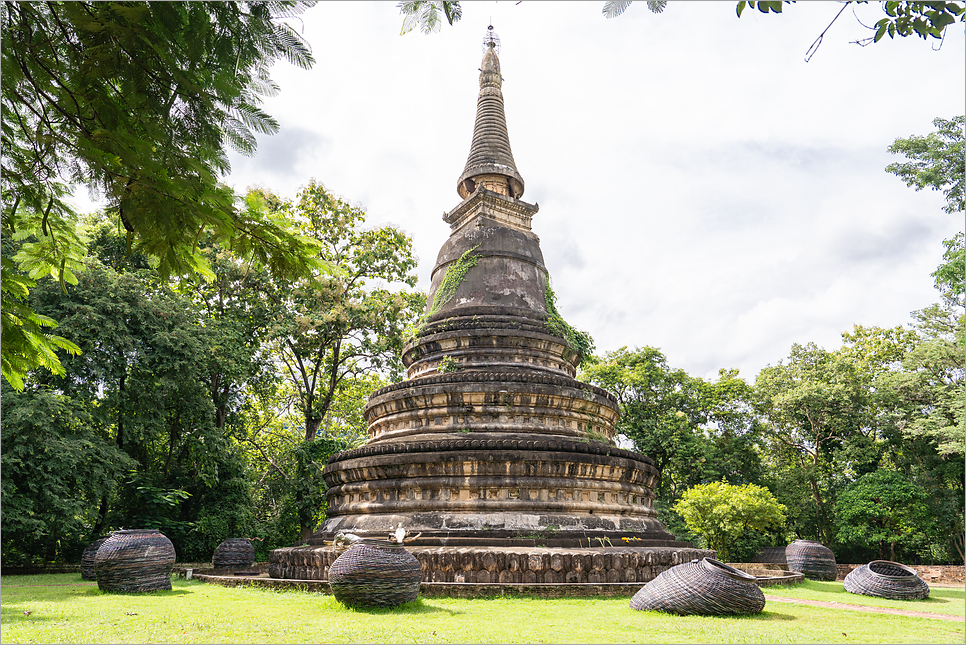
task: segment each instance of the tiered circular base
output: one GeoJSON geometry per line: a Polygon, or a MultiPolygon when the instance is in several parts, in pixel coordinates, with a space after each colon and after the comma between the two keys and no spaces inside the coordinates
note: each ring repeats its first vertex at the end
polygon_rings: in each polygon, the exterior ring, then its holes
{"type": "Polygon", "coordinates": [[[634,537],[667,544],[674,542],[652,511],[653,489],[659,474],[651,459],[607,444],[618,411],[609,393],[564,376],[524,372],[497,373],[467,370],[415,379],[385,388],[373,395],[368,406],[374,438],[367,446],[333,456],[324,470],[329,506],[326,521],[308,543],[320,544],[341,531],[381,539],[401,524],[411,535],[421,533],[418,545],[506,545],[508,540],[539,538],[553,541],[554,546],[588,546],[588,539],[634,537]]]}

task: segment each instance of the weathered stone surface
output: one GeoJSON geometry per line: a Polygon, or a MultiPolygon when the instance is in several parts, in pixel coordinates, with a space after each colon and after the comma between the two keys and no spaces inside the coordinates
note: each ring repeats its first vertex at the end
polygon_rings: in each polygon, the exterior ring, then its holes
{"type": "MultiPolygon", "coordinates": [[[[410,547],[410,551],[421,564],[425,581],[441,582],[516,583],[610,583],[645,582],[671,567],[674,560],[688,561],[713,556],[713,552],[701,549],[669,547],[651,548],[627,547],[572,549],[568,548],[484,547],[473,548],[433,547],[410,547]],[[619,567],[615,563],[640,562],[637,567],[619,567]],[[459,566],[439,566],[444,561],[457,562],[459,566]],[[642,564],[649,560],[662,563],[655,565],[642,564]]],[[[268,574],[271,578],[291,578],[305,580],[325,580],[330,566],[342,551],[326,546],[306,546],[275,550],[270,555],[268,574]],[[311,564],[292,566],[297,561],[311,564]]]]}
{"type": "Polygon", "coordinates": [[[502,93],[502,79],[499,60],[494,47],[488,47],[480,68],[480,89],[472,143],[465,168],[457,183],[458,194],[464,199],[481,184],[517,199],[523,195],[524,182],[516,168],[511,151],[504,110],[504,101],[502,93]]]}
{"type": "Polygon", "coordinates": [[[674,540],[655,515],[653,491],[660,475],[651,459],[619,448],[612,443],[620,408],[611,393],[574,379],[581,357],[548,298],[548,273],[538,239],[529,226],[539,207],[520,201],[524,183],[514,164],[506,130],[498,58],[490,48],[484,59],[476,124],[469,159],[457,186],[463,202],[443,217],[452,229],[436,260],[425,319],[402,351],[408,379],[373,393],[364,411],[370,435],[366,446],[331,457],[323,472],[327,487],[327,518],[305,546],[275,550],[271,559],[272,576],[324,580],[333,554],[325,545],[340,531],[383,540],[399,525],[408,530],[426,580],[442,583],[498,584],[549,583],[600,584],[647,580],[672,565],[711,553],[674,540]],[[635,537],[634,547],[620,547],[622,537],[635,537]]]}

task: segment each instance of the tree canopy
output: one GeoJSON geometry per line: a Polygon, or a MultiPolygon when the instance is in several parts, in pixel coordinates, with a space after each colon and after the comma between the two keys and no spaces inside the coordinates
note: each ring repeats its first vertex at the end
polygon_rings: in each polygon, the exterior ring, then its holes
{"type": "Polygon", "coordinates": [[[702,538],[706,547],[715,550],[719,559],[731,562],[732,548],[736,541],[750,531],[767,531],[781,528],[785,519],[785,507],[777,501],[772,493],[766,488],[752,484],[735,486],[722,481],[698,485],[688,489],[674,507],[682,516],[691,530],[702,538]]]}
{"type": "Polygon", "coordinates": [[[40,329],[53,322],[32,315],[23,295],[41,276],[54,275],[65,285],[73,282],[85,245],[77,229],[78,215],[66,199],[78,184],[104,199],[118,226],[126,232],[128,250],[146,254],[162,275],[198,273],[208,278],[212,275],[197,241],[209,234],[253,261],[266,263],[278,273],[303,274],[315,265],[313,244],[267,221],[260,210],[237,205],[234,193],[218,181],[229,169],[225,146],[249,155],[255,151],[255,133],[274,133],[279,125],[258,107],[263,97],[274,95],[279,89],[268,73],[275,60],[284,60],[306,69],[314,63],[308,44],[282,19],[297,15],[313,3],[300,1],[254,2],[76,2],[56,3],[4,2],[0,10],[2,25],[2,235],[27,241],[12,258],[4,254],[2,284],[4,376],[16,387],[26,370],[39,366],[59,369],[55,349],[73,349],[40,329]]]}

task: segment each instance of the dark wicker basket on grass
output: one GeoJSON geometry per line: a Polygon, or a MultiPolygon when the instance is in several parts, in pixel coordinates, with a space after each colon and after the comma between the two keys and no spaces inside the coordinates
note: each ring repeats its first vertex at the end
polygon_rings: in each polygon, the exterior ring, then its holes
{"type": "Polygon", "coordinates": [[[113,592],[141,592],[171,589],[171,572],[176,559],[175,549],[171,541],[157,530],[148,529],[144,530],[127,530],[115,531],[98,549],[95,559],[95,572],[98,586],[101,590],[113,592]]]}
{"type": "Polygon", "coordinates": [[[104,536],[87,545],[82,554],[80,569],[82,579],[92,581],[96,580],[95,565],[95,560],[97,552],[100,546],[107,540],[109,536],[104,536]]]}
{"type": "Polygon", "coordinates": [[[247,538],[228,538],[219,544],[215,550],[212,559],[212,566],[217,569],[224,568],[247,568],[253,565],[255,557],[255,552],[250,540],[247,538]]]}
{"type": "Polygon", "coordinates": [[[876,560],[855,569],[847,575],[844,581],[844,588],[851,593],[884,598],[902,600],[923,599],[928,597],[930,592],[928,584],[911,568],[895,562],[880,560],[876,560]]]}
{"type": "Polygon", "coordinates": [[[761,612],[765,605],[764,595],[755,582],[755,577],[711,558],[704,559],[672,567],[660,574],[636,593],[630,602],[630,608],[637,610],[653,610],[684,615],[709,615],[752,614],[761,612]]]}
{"type": "Polygon", "coordinates": [[[834,581],[837,576],[836,562],[833,552],[819,542],[807,540],[796,540],[787,546],[785,551],[787,563],[790,570],[803,573],[806,578],[815,580],[834,581]]]}
{"type": "Polygon", "coordinates": [[[391,607],[415,600],[418,596],[422,575],[420,562],[400,544],[375,540],[361,540],[353,544],[333,562],[329,569],[328,580],[332,591],[337,600],[350,607],[391,607]]]}

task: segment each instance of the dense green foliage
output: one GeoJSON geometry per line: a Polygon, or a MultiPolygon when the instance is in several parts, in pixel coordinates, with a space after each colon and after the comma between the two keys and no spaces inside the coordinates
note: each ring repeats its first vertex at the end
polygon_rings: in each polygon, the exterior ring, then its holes
{"type": "Polygon", "coordinates": [[[225,147],[251,155],[255,148],[254,133],[274,133],[279,125],[258,107],[262,99],[279,91],[267,71],[280,58],[306,69],[314,63],[306,42],[279,18],[297,15],[312,3],[279,1],[222,3],[164,2],[4,2],[0,8],[2,27],[2,235],[24,241],[14,256],[3,252],[1,295],[3,375],[17,389],[28,370],[41,366],[62,374],[55,349],[75,349],[42,329],[53,321],[34,315],[24,293],[45,274],[59,278],[62,287],[73,281],[86,247],[78,230],[79,216],[65,200],[76,184],[107,200],[113,222],[126,231],[126,246],[150,257],[161,275],[195,273],[211,277],[210,267],[198,244],[203,235],[215,236],[222,245],[281,274],[303,274],[315,265],[312,244],[261,216],[260,212],[237,204],[235,194],[218,179],[229,170],[225,147]]]}
{"type": "Polygon", "coordinates": [[[295,488],[294,503],[302,538],[309,537],[317,525],[324,502],[320,465],[333,453],[350,446],[322,423],[330,414],[333,402],[349,383],[378,371],[398,380],[402,369],[400,355],[405,339],[404,330],[413,324],[425,305],[424,295],[406,289],[415,285],[415,259],[410,238],[394,227],[364,228],[365,212],[328,192],[321,184],[314,182],[303,188],[295,201],[280,200],[271,194],[265,196],[272,212],[291,221],[298,232],[318,245],[320,257],[338,270],[293,280],[277,280],[262,292],[275,313],[265,336],[274,358],[282,367],[283,378],[295,397],[293,406],[301,413],[302,443],[296,447],[296,468],[290,479],[295,488]]]}
{"type": "Polygon", "coordinates": [[[927,493],[923,488],[908,480],[896,471],[878,470],[864,475],[848,486],[839,494],[835,510],[838,527],[837,540],[842,543],[852,543],[879,548],[879,559],[896,561],[896,544],[925,533],[931,523],[926,502],[927,493]]]}
{"type": "Polygon", "coordinates": [[[964,129],[966,117],[959,115],[949,120],[937,118],[932,122],[937,131],[924,136],[912,135],[906,138],[897,138],[889,148],[889,152],[905,156],[909,161],[892,163],[886,167],[887,172],[894,174],[917,191],[926,188],[942,192],[946,200],[945,212],[954,213],[964,211],[964,184],[966,180],[966,166],[964,142],[964,129]]]}
{"type": "Polygon", "coordinates": [[[781,528],[785,519],[785,507],[779,503],[767,488],[750,484],[734,486],[723,481],[697,485],[685,491],[674,507],[694,534],[700,537],[705,548],[716,550],[719,560],[733,561],[733,546],[752,532],[766,532],[781,528]]]}
{"type": "Polygon", "coordinates": [[[414,283],[410,271],[415,264],[408,238],[393,229],[363,229],[364,214],[314,185],[304,191],[300,209],[272,196],[254,195],[277,224],[298,234],[310,228],[328,270],[294,281],[275,276],[204,237],[198,245],[213,273],[212,281],[162,280],[143,254],[127,255],[124,238],[104,218],[92,217],[83,231],[89,254],[76,272],[76,283],[64,292],[56,281],[40,281],[30,292],[30,305],[39,314],[60,320],[59,332],[83,351],[63,359],[64,375],[34,371],[21,392],[3,387],[3,558],[8,562],[76,558],[89,540],[113,528],[158,527],[172,540],[182,560],[208,560],[220,540],[243,535],[254,538],[263,558],[268,549],[293,544],[324,517],[325,499],[321,470],[330,454],[359,444],[367,434],[360,409],[371,391],[387,383],[378,372],[397,373],[402,331],[424,302],[422,295],[402,290],[393,282],[414,283]],[[331,205],[307,212],[308,198],[331,205]]]}
{"type": "Polygon", "coordinates": [[[882,557],[927,562],[963,561],[963,460],[964,316],[954,306],[936,305],[915,314],[912,329],[856,327],[843,335],[843,348],[831,352],[811,344],[793,346],[788,359],[763,369],[752,386],[732,372],[722,370],[717,381],[707,382],[667,365],[665,357],[656,349],[619,350],[598,358],[585,368],[580,377],[615,393],[623,412],[617,431],[634,449],[654,459],[662,474],[656,493],[658,515],[679,538],[707,540],[708,528],[683,516],[681,500],[693,491],[715,486],[754,484],[768,489],[786,509],[784,530],[754,528],[736,533],[724,551],[737,560],[748,558],[764,545],[785,543],[796,538],[818,539],[832,547],[842,561],[861,562],[882,557]],[[872,493],[889,487],[892,496],[872,493]]]}

